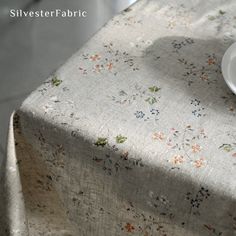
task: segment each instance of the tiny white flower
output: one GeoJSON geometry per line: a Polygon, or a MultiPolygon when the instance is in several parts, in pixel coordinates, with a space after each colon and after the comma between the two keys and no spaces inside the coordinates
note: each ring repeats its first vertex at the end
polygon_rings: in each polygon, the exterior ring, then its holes
{"type": "Polygon", "coordinates": [[[154,194],[153,191],[149,191],[149,197],[152,198],[154,194]]]}
{"type": "Polygon", "coordinates": [[[52,111],[53,109],[52,105],[48,104],[47,103],[44,107],[43,105],[43,111],[44,109],[45,113],[52,111]]]}
{"type": "Polygon", "coordinates": [[[135,44],[132,42],[130,42],[130,46],[133,47],[135,47],[135,44]]]}
{"type": "Polygon", "coordinates": [[[136,39],[138,42],[142,40],[142,37],[137,37],[136,39]]]}
{"type": "Polygon", "coordinates": [[[9,171],[11,172],[15,172],[16,170],[16,168],[14,167],[9,167],[9,171]]]}
{"type": "Polygon", "coordinates": [[[50,100],[51,98],[51,101],[55,102],[59,102],[58,97],[56,96],[51,96],[50,100]]]}

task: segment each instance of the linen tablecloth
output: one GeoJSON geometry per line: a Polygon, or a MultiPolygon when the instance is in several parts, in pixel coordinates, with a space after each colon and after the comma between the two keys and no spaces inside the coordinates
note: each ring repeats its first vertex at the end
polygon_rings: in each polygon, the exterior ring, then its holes
{"type": "Polygon", "coordinates": [[[236,1],[209,0],[185,1],[140,0],[107,23],[84,47],[75,54],[40,87],[25,100],[11,121],[9,133],[8,155],[3,166],[0,235],[92,235],[96,236],[135,235],[181,236],[204,235],[231,236],[236,234],[236,98],[227,87],[222,77],[220,65],[223,53],[235,41],[236,25],[236,1]]]}

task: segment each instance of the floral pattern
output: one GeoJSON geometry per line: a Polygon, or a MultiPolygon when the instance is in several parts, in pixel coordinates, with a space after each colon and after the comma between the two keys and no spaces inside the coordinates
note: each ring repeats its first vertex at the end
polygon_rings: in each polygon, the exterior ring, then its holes
{"type": "Polygon", "coordinates": [[[192,62],[190,60],[190,62],[183,58],[179,58],[178,60],[183,66],[184,71],[185,69],[185,74],[184,72],[183,77],[185,77],[188,84],[190,86],[196,81],[200,80],[207,83],[208,84],[212,84],[216,83],[216,79],[215,78],[220,71],[220,64],[218,61],[218,60],[214,54],[211,55],[207,54],[206,55],[206,61],[203,66],[197,66],[192,62]]]}
{"type": "MultiPolygon", "coordinates": [[[[236,132],[235,126],[236,102],[235,95],[230,92],[223,80],[220,64],[224,52],[234,38],[235,30],[235,5],[220,6],[212,10],[209,6],[216,3],[203,1],[199,4],[187,1],[176,2],[150,1],[141,0],[133,6],[115,17],[82,48],[67,64],[57,71],[23,103],[16,120],[20,135],[38,152],[47,172],[43,178],[39,178],[36,185],[43,191],[53,192],[53,185],[69,220],[75,228],[76,235],[102,235],[106,236],[135,235],[149,236],[154,235],[168,236],[197,235],[234,235],[236,228],[235,204],[236,132]]],[[[47,207],[40,204],[33,207],[43,212],[47,207]]],[[[19,167],[24,165],[24,158],[16,162],[19,167]]]]}
{"type": "MultiPolygon", "coordinates": [[[[115,145],[110,146],[109,144],[109,147],[110,151],[106,152],[106,153],[99,156],[95,153],[92,158],[94,162],[98,164],[98,166],[101,166],[104,172],[110,175],[124,171],[129,171],[135,168],[140,167],[144,167],[144,164],[141,158],[140,159],[134,158],[129,156],[129,152],[128,151],[124,151],[120,154],[118,159],[114,157],[119,151],[119,148],[115,145]]],[[[115,137],[117,138],[118,137],[119,143],[122,143],[126,141],[125,137],[120,138],[120,136],[115,137]]]]}
{"type": "Polygon", "coordinates": [[[107,71],[111,73],[116,76],[118,72],[116,66],[118,63],[122,63],[133,71],[135,71],[139,70],[139,67],[137,66],[135,61],[133,57],[129,55],[129,53],[125,51],[121,51],[114,46],[113,42],[109,42],[111,43],[105,44],[103,46],[105,51],[107,55],[108,56],[104,56],[98,53],[93,54],[85,53],[82,56],[82,57],[84,61],[88,61],[88,65],[87,67],[79,66],[79,70],[81,71],[83,75],[87,75],[89,72],[98,73],[106,73],[107,71]]]}
{"type": "Polygon", "coordinates": [[[174,165],[179,165],[187,162],[191,163],[194,167],[199,168],[205,166],[206,162],[206,159],[203,153],[203,147],[198,143],[204,143],[204,140],[207,139],[207,135],[205,133],[204,129],[197,130],[192,128],[191,125],[187,125],[183,131],[181,132],[172,127],[167,135],[161,131],[153,133],[152,138],[154,140],[169,150],[169,153],[176,153],[168,161],[174,165]]]}

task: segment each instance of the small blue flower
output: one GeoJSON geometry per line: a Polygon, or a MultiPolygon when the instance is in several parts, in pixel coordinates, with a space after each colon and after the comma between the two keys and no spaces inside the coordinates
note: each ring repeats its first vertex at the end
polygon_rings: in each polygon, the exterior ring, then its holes
{"type": "Polygon", "coordinates": [[[199,106],[201,102],[199,101],[201,100],[195,99],[193,100],[191,100],[191,105],[198,106],[199,106]]]}
{"type": "Polygon", "coordinates": [[[137,111],[133,114],[137,117],[135,118],[141,119],[146,115],[141,111],[137,111]]]}
{"type": "Polygon", "coordinates": [[[158,109],[156,109],[152,108],[150,111],[151,114],[154,115],[158,115],[160,113],[158,109]]]}

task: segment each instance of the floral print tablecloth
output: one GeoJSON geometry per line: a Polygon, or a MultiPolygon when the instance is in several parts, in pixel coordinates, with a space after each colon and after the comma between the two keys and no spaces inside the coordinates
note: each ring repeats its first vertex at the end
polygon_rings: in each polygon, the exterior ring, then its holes
{"type": "Polygon", "coordinates": [[[15,125],[10,128],[10,142],[15,139],[15,146],[11,142],[5,166],[4,187],[5,202],[2,212],[9,213],[1,216],[1,235],[110,235],[175,236],[191,235],[232,236],[236,234],[236,99],[223,80],[220,65],[225,50],[235,41],[236,31],[236,1],[201,1],[169,1],[141,0],[109,21],[81,50],[74,55],[41,86],[28,97],[14,116],[15,125]],[[12,179],[17,178],[17,184],[11,185],[12,179]]]}

